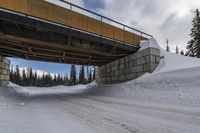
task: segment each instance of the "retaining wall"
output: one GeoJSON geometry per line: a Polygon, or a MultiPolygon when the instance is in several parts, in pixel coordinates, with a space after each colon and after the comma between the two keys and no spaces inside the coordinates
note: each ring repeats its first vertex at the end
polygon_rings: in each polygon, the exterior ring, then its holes
{"type": "Polygon", "coordinates": [[[105,83],[103,84],[110,83],[118,83],[128,81],[134,79],[135,79],[140,76],[147,72],[152,73],[158,65],[160,61],[160,50],[156,48],[148,48],[141,51],[138,51],[138,52],[127,56],[113,62],[105,64],[105,65],[96,68],[96,82],[99,83],[105,83]]]}
{"type": "Polygon", "coordinates": [[[10,60],[4,57],[3,58],[0,54],[0,86],[8,85],[9,81],[10,67],[10,60]]]}

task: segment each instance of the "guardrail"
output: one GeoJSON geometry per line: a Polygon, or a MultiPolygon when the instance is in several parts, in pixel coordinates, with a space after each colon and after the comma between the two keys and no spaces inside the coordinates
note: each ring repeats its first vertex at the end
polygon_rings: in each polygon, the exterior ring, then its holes
{"type": "Polygon", "coordinates": [[[92,11],[79,6],[72,3],[68,2],[64,0],[58,0],[58,1],[68,4],[70,6],[70,10],[73,10],[73,7],[75,7],[79,9],[83,10],[87,12],[97,16],[100,17],[100,21],[103,22],[103,19],[108,20],[121,26],[122,26],[122,29],[126,31],[126,27],[127,28],[129,29],[137,32],[140,33],[140,36],[146,35],[147,37],[151,37],[152,39],[153,36],[149,34],[139,30],[131,27],[119,22],[112,19],[99,14],[92,11]]]}
{"type": "Polygon", "coordinates": [[[24,14],[28,17],[39,19],[65,26],[85,32],[92,34],[94,34],[111,40],[129,45],[132,45],[138,47],[139,44],[141,40],[145,40],[150,37],[154,37],[153,36],[144,32],[131,27],[114,20],[94,12],[66,1],[64,0],[57,0],[63,5],[56,5],[48,2],[44,0],[19,0],[6,0],[0,0],[0,7],[1,9],[10,10],[17,13],[24,14]]]}

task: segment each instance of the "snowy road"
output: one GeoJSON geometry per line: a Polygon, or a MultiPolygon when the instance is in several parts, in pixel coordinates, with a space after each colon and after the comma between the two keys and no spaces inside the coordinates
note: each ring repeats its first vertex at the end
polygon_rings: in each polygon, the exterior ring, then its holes
{"type": "Polygon", "coordinates": [[[10,91],[6,88],[0,87],[0,133],[174,133],[172,132],[181,133],[199,133],[200,129],[200,111],[199,107],[191,106],[171,105],[155,103],[145,101],[136,101],[132,99],[120,98],[115,97],[95,96],[79,94],[79,95],[68,94],[62,95],[40,95],[32,97],[28,97],[18,96],[10,91]]]}

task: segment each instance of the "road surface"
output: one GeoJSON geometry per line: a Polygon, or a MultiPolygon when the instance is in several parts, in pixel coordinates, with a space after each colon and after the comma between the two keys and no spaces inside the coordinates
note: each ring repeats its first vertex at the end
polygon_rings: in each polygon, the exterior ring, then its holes
{"type": "Polygon", "coordinates": [[[35,95],[34,97],[20,96],[7,87],[0,87],[0,133],[199,133],[200,129],[200,112],[198,107],[193,106],[193,107],[177,105],[169,105],[161,103],[154,103],[146,101],[138,101],[131,99],[120,98],[79,94],[69,94],[59,95],[55,94],[47,95],[35,95]]]}

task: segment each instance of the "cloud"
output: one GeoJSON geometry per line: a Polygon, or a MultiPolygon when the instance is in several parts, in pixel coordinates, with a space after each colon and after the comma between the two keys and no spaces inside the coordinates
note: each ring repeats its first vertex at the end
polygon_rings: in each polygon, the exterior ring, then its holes
{"type": "MultiPolygon", "coordinates": [[[[131,26],[132,27],[143,31],[153,35],[157,40],[160,45],[165,49],[166,45],[166,39],[169,39],[169,44],[172,51],[176,50],[175,49],[176,45],[181,49],[185,49],[187,42],[190,38],[189,35],[191,26],[191,22],[193,17],[193,12],[196,8],[200,7],[200,3],[199,0],[141,0],[102,0],[100,4],[98,0],[93,0],[92,2],[88,0],[66,0],[83,7],[86,7],[103,15],[109,17],[113,19],[131,26]]],[[[53,2],[58,4],[58,0],[47,0],[53,2]]]]}
{"type": "Polygon", "coordinates": [[[175,50],[176,45],[178,45],[179,49],[185,49],[185,47],[189,38],[191,23],[193,16],[193,12],[196,8],[200,7],[200,3],[199,0],[189,0],[191,1],[185,0],[133,0],[103,0],[104,6],[99,12],[104,15],[112,18],[129,25],[137,29],[139,29],[150,34],[153,34],[161,46],[161,47],[166,48],[166,39],[169,39],[170,46],[172,50],[175,50]]]}

